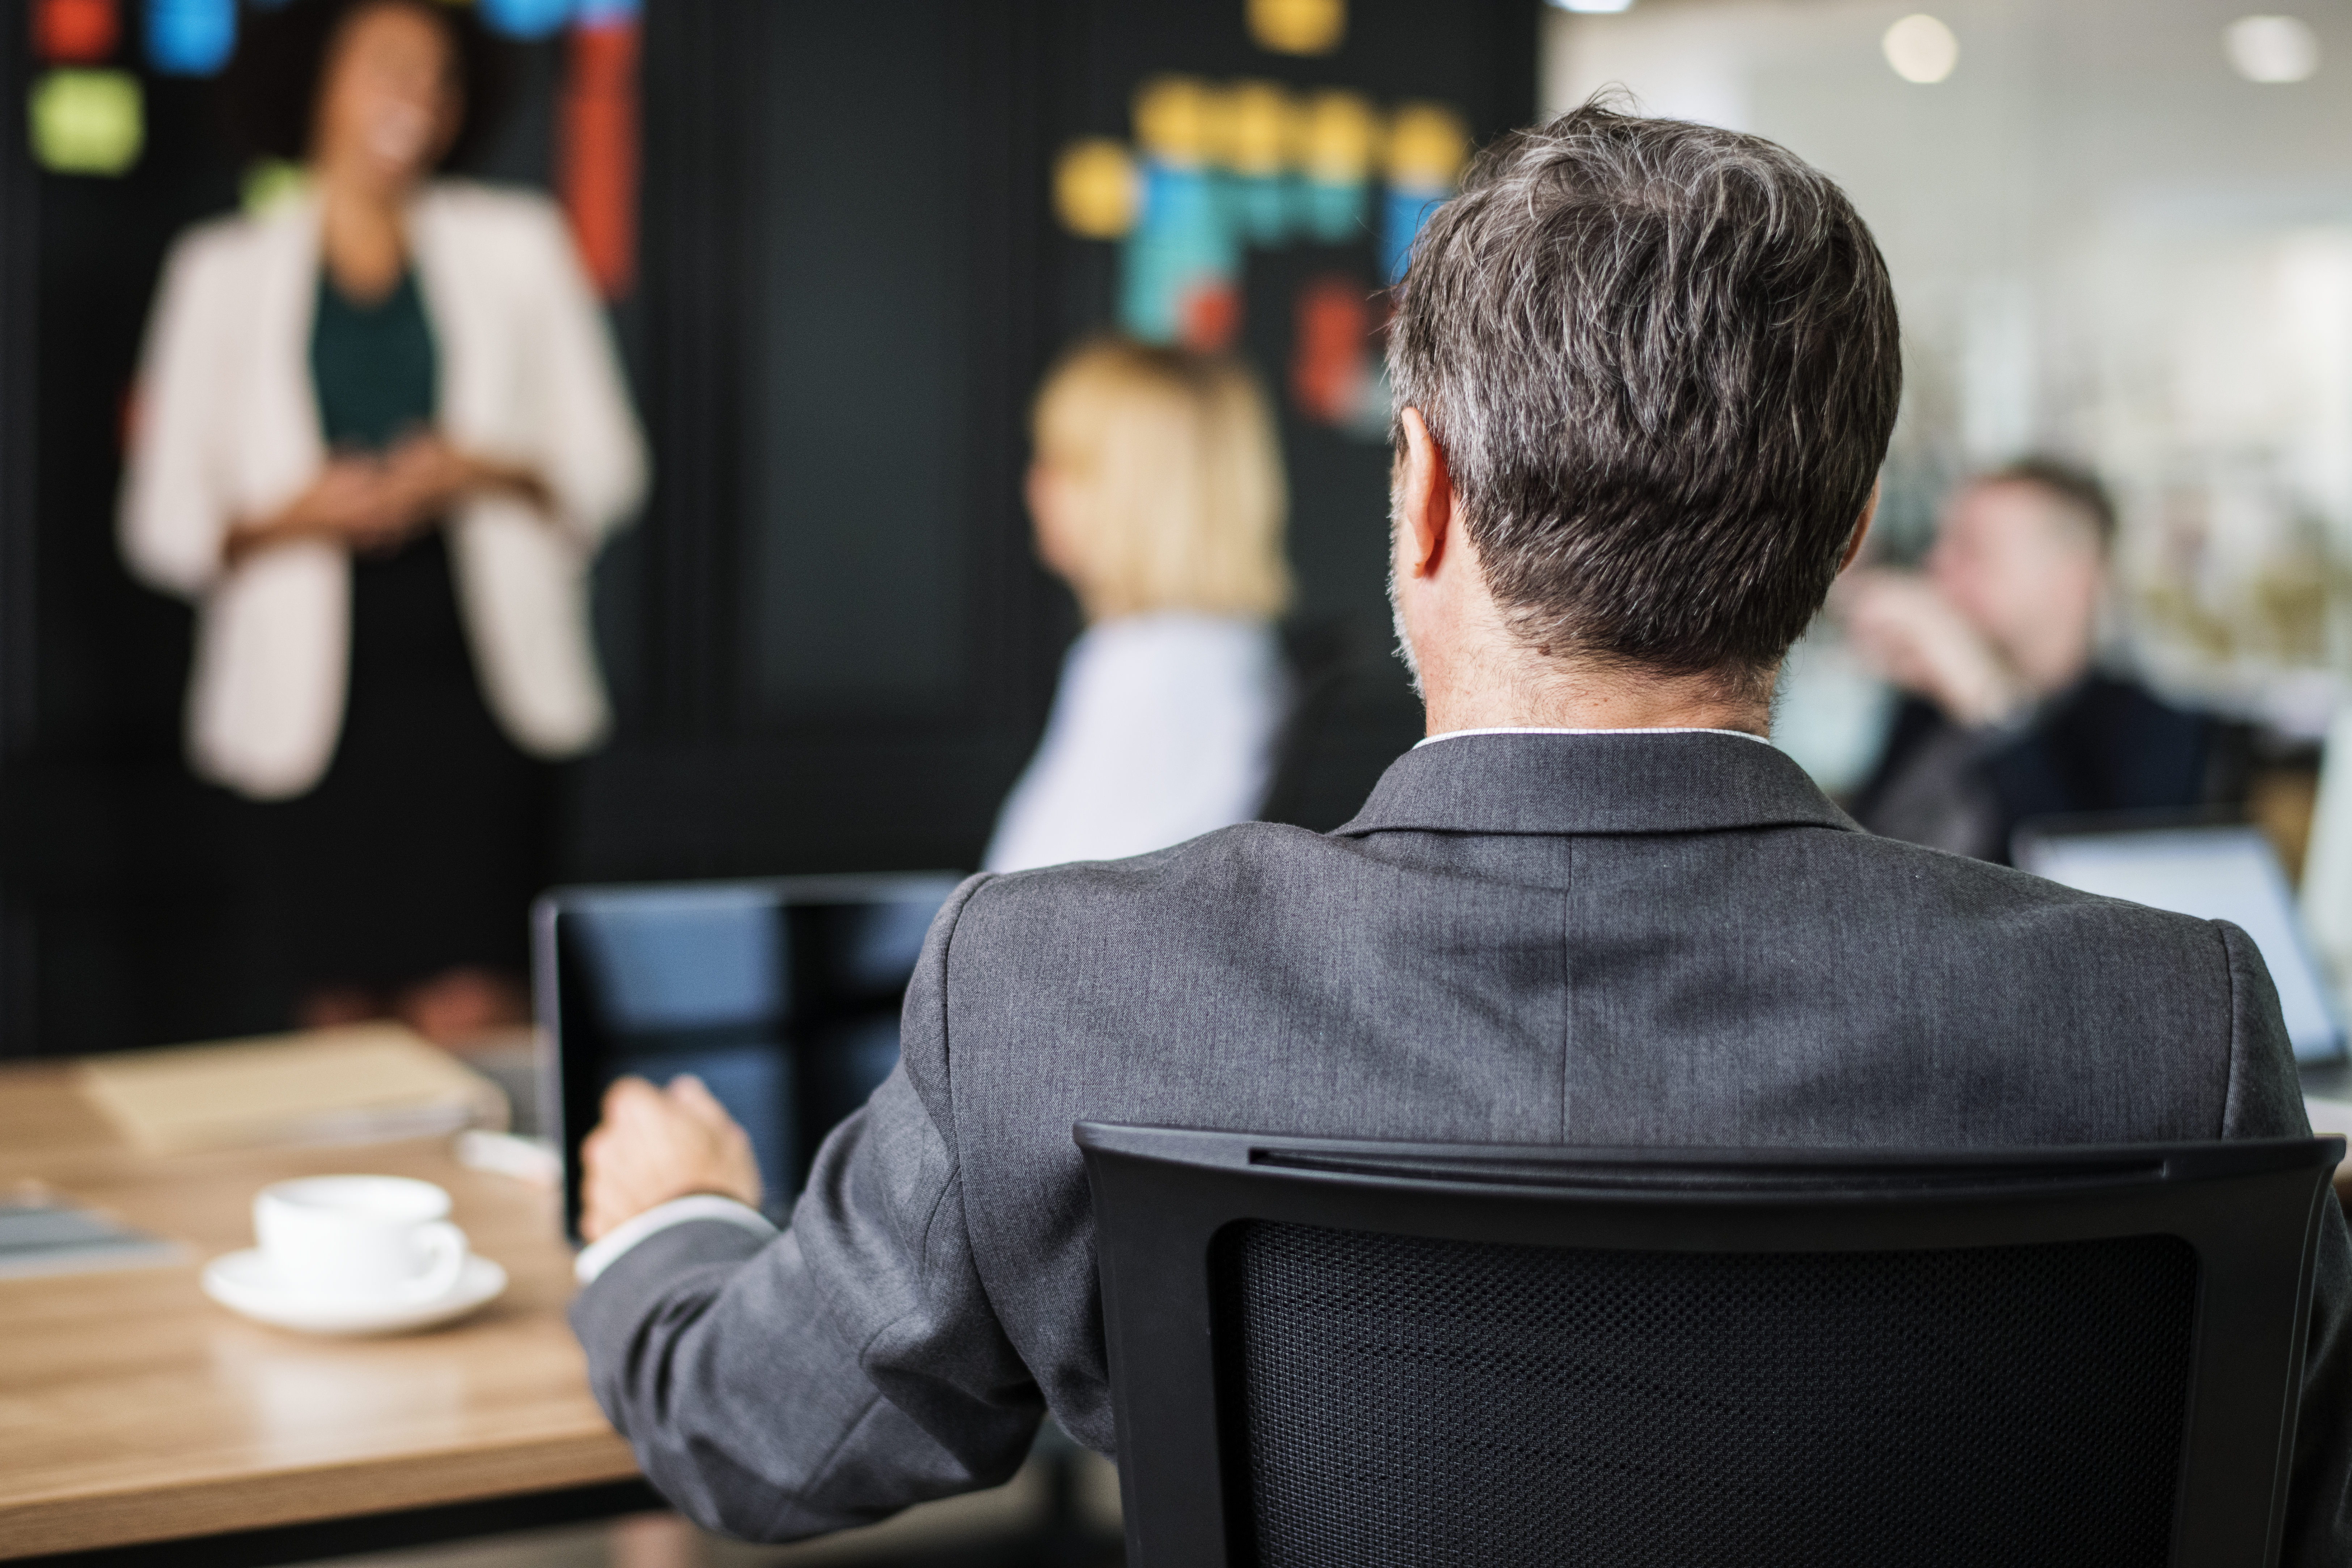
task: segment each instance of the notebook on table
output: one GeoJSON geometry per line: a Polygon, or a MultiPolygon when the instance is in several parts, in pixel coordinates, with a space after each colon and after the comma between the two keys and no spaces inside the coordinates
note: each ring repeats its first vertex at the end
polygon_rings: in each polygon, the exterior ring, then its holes
{"type": "Polygon", "coordinates": [[[506,1126],[509,1107],[497,1085],[401,1024],[374,1022],[265,1037],[118,1053],[85,1059],[79,1069],[82,1092],[133,1148],[152,1156],[273,1145],[373,1142],[438,1134],[471,1125],[506,1126]]]}

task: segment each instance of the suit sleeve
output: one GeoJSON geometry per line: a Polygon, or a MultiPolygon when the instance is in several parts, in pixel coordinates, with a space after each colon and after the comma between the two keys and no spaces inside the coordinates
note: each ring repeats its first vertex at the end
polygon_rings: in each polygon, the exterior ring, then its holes
{"type": "Polygon", "coordinates": [[[944,982],[948,948],[976,878],[961,887],[933,925],[906,1003],[900,1068],[825,1143],[787,1231],[769,1241],[721,1221],[687,1222],[656,1234],[614,1260],[575,1301],[572,1313],[599,1401],[662,1494],[700,1525],[747,1540],[783,1541],[873,1521],[916,1501],[1001,1483],[1023,1462],[1044,1411],[1041,1396],[992,1309],[970,1252],[948,1096],[944,982]]]}
{"type": "MultiPolygon", "coordinates": [[[[2352,1561],[2352,1241],[2341,1204],[2324,1198],[2309,1329],[2281,1562],[2292,1568],[2335,1568],[2352,1561]]],[[[2217,922],[2227,955],[2232,1005],[2230,1076],[2221,1132],[2225,1138],[2309,1136],[2298,1075],[2273,983],[2252,940],[2235,925],[2217,922]]]]}

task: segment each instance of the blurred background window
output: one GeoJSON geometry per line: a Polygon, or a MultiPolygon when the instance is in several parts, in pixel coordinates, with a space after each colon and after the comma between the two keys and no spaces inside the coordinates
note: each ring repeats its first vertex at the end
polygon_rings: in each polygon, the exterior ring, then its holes
{"type": "MultiPolygon", "coordinates": [[[[1730,125],[1780,141],[1841,180],[1879,236],[1904,310],[1907,389],[1879,521],[1882,558],[1906,562],[1925,554],[1942,500],[1962,477],[2032,455],[2056,454],[2094,471],[2115,494],[2120,515],[2112,646],[2167,693],[2261,725],[2281,739],[2316,741],[2328,721],[2352,642],[2344,560],[2352,540],[2352,97],[2340,90],[2352,37],[2332,6],[2302,16],[2248,16],[2235,0],[1940,0],[1932,15],[1846,1],[1682,0],[1597,16],[1555,12],[1546,37],[1545,103],[1561,110],[1607,84],[1624,84],[1649,111],[1730,125]]],[[[1833,653],[1808,647],[1800,666],[1838,716],[1792,714],[1790,739],[1832,788],[1854,787],[1871,752],[1853,715],[1867,706],[1833,653]]]]}
{"type": "MultiPolygon", "coordinates": [[[[2342,706],[2352,661],[2352,26],[2338,6],[2254,15],[2237,0],[1938,0],[1929,10],[1853,0],[1645,0],[1556,8],[1547,21],[1542,97],[1559,110],[1612,83],[1631,89],[1646,110],[1727,125],[1778,140],[1839,179],[1872,225],[1889,261],[1905,317],[1906,389],[1871,556],[1885,568],[1922,564],[1963,481],[2027,458],[2057,458],[2096,477],[2114,497],[2117,522],[2097,638],[2097,666],[2212,723],[2201,798],[2261,821],[2291,874],[2304,871],[2323,739],[2342,706]]],[[[1795,652],[1776,726],[1780,741],[1834,793],[1866,796],[1903,706],[1832,615],[1795,652]]],[[[2340,968],[2352,963],[2352,827],[2326,815],[2305,883],[2305,915],[2340,968]]]]}

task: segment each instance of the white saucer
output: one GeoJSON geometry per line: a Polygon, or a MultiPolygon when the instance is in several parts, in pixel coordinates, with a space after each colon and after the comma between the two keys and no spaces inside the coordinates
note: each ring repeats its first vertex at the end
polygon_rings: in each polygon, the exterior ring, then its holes
{"type": "Polygon", "coordinates": [[[444,1294],[422,1301],[336,1301],[289,1293],[280,1285],[259,1249],[245,1249],[215,1258],[203,1271],[202,1287],[209,1297],[240,1314],[268,1324],[317,1334],[371,1335],[409,1332],[445,1323],[476,1311],[501,1294],[509,1282],[506,1271],[495,1262],[477,1255],[468,1257],[454,1286],[444,1294]]]}

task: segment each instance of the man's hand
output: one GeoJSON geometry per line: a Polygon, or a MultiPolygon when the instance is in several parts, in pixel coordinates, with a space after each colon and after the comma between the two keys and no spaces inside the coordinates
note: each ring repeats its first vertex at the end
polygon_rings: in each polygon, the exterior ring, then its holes
{"type": "Polygon", "coordinates": [[[763,1189],[747,1135],[697,1077],[683,1074],[662,1090],[637,1077],[620,1078],[605,1093],[603,1122],[583,1140],[583,1234],[593,1242],[630,1218],[673,1199],[695,1194],[716,1194],[758,1207],[763,1189]]]}
{"type": "Polygon", "coordinates": [[[1843,618],[1853,648],[1889,681],[1935,704],[1952,722],[1967,729],[2000,722],[2030,700],[2031,691],[1984,635],[1925,577],[1883,569],[1848,571],[1832,596],[1832,608],[1843,618]]]}

